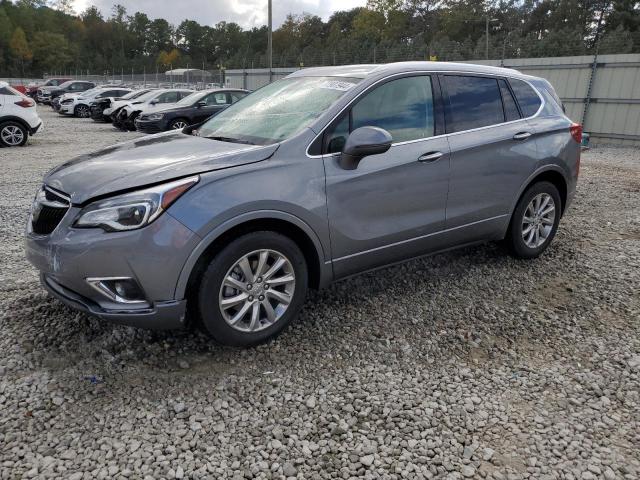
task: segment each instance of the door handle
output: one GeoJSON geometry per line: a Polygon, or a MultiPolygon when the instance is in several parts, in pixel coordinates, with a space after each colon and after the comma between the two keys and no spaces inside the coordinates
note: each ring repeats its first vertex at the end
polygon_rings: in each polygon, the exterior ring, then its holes
{"type": "Polygon", "coordinates": [[[529,138],[532,134],[529,132],[518,132],[520,133],[516,133],[513,137],[514,140],[523,140],[529,138]]]}
{"type": "Polygon", "coordinates": [[[422,155],[418,158],[419,163],[420,162],[434,162],[443,156],[443,153],[438,151],[434,151],[436,152],[429,152],[422,155]]]}

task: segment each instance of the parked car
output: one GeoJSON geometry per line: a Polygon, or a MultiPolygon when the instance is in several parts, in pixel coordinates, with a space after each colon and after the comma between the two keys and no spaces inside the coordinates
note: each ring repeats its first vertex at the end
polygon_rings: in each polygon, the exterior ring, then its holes
{"type": "Polygon", "coordinates": [[[112,97],[119,97],[129,93],[133,90],[123,87],[97,87],[81,94],[74,94],[63,100],[61,96],[59,113],[72,115],[81,118],[87,118],[91,116],[90,104],[97,99],[112,97]]]}
{"type": "Polygon", "coordinates": [[[93,100],[90,105],[91,117],[94,121],[103,122],[111,122],[111,113],[114,107],[119,104],[122,106],[129,102],[141,97],[151,91],[153,89],[145,89],[133,90],[127,94],[119,97],[105,97],[93,100]]]}
{"type": "Polygon", "coordinates": [[[536,258],[548,248],[573,197],[579,172],[581,127],[567,118],[548,81],[498,67],[440,62],[411,62],[384,65],[305,68],[262,88],[209,119],[194,132],[189,128],[134,140],[82,156],[49,172],[37,196],[27,231],[26,256],[41,271],[44,287],[67,304],[105,319],[148,328],[176,328],[195,321],[219,343],[249,346],[275,336],[298,315],[309,287],[322,287],[337,279],[411,258],[487,241],[502,240],[517,258],[536,258]]]}
{"type": "Polygon", "coordinates": [[[135,131],[135,120],[141,113],[147,113],[165,108],[167,105],[174,104],[183,98],[194,92],[192,90],[174,89],[157,89],[151,95],[139,98],[137,102],[130,102],[121,108],[115,116],[112,113],[113,124],[117,129],[135,131]]]}
{"type": "Polygon", "coordinates": [[[154,133],[174,129],[182,129],[190,125],[202,122],[247,95],[249,91],[238,89],[215,89],[195,92],[179,101],[174,106],[152,112],[140,114],[135,121],[136,130],[146,133],[154,133]]]}
{"type": "Polygon", "coordinates": [[[44,87],[56,87],[70,80],[69,78],[50,78],[38,84],[28,86],[26,94],[35,100],[37,100],[38,89],[44,87]]]}
{"type": "Polygon", "coordinates": [[[0,146],[8,147],[25,145],[29,135],[33,135],[41,129],[42,122],[38,115],[35,101],[13,88],[6,82],[0,82],[0,146]]]}
{"type": "Polygon", "coordinates": [[[42,87],[38,89],[38,102],[46,104],[51,104],[52,100],[66,93],[80,93],[95,87],[96,83],[85,81],[71,80],[58,86],[48,87],[42,87]]]}

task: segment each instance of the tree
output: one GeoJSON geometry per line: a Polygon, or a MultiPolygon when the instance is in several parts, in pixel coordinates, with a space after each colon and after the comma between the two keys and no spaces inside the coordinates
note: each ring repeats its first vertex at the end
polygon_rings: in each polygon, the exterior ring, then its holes
{"type": "Polygon", "coordinates": [[[175,48],[170,51],[166,52],[162,50],[158,55],[157,59],[157,63],[165,67],[176,63],[180,55],[179,51],[175,48]]]}
{"type": "Polygon", "coordinates": [[[24,76],[24,62],[31,60],[32,56],[33,56],[28,44],[24,31],[18,26],[14,31],[9,44],[10,50],[14,56],[20,60],[22,76],[24,76]]]}

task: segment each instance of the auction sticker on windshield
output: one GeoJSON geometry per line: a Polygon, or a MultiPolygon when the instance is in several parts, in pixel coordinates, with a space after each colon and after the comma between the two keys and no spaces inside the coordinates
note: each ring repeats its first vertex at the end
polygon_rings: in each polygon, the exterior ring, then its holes
{"type": "Polygon", "coordinates": [[[320,88],[333,89],[333,90],[346,91],[352,88],[355,84],[347,82],[336,80],[330,80],[323,83],[319,85],[320,88]]]}

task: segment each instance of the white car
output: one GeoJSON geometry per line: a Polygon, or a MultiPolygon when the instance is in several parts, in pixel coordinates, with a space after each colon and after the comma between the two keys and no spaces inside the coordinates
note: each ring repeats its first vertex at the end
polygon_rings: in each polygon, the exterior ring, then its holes
{"type": "Polygon", "coordinates": [[[168,105],[176,103],[183,98],[193,93],[193,90],[181,89],[159,89],[150,94],[139,98],[137,102],[132,102],[122,107],[116,115],[112,115],[114,126],[124,130],[135,130],[135,120],[141,113],[149,113],[156,110],[160,110],[167,107],[168,105]]]}
{"type": "Polygon", "coordinates": [[[69,114],[81,118],[87,118],[91,116],[90,106],[92,102],[98,99],[106,97],[119,97],[130,93],[131,89],[120,87],[96,87],[96,88],[77,94],[65,94],[60,100],[60,107],[57,113],[64,114],[69,114]]]}
{"type": "Polygon", "coordinates": [[[36,108],[36,102],[18,91],[9,86],[7,82],[0,82],[0,146],[23,146],[27,141],[29,135],[33,135],[41,129],[42,125],[42,121],[38,115],[36,108]]]}
{"type": "Polygon", "coordinates": [[[157,89],[149,88],[147,89],[137,90],[130,93],[118,99],[112,98],[110,102],[109,107],[103,110],[103,115],[108,117],[115,113],[121,108],[129,104],[137,104],[141,103],[145,100],[147,96],[152,96],[154,91],[157,89]]]}

